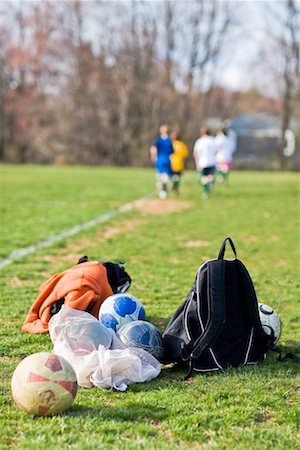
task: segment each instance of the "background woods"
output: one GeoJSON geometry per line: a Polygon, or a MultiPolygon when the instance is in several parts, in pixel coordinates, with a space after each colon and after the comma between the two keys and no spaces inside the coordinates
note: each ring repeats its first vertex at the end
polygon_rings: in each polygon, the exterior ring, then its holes
{"type": "Polygon", "coordinates": [[[268,112],[281,117],[282,145],[279,149],[279,157],[283,154],[285,129],[289,128],[293,116],[299,112],[299,9],[293,0],[289,0],[282,5],[283,15],[262,8],[262,13],[276,24],[261,50],[261,60],[255,64],[256,74],[263,74],[264,84],[254,82],[241,91],[224,87],[222,75],[237,47],[237,41],[240,46],[250,38],[242,25],[243,3],[236,9],[236,2],[216,1],[129,1],[123,2],[81,1],[63,2],[2,2],[0,33],[0,111],[1,115],[0,146],[0,158],[3,162],[79,164],[145,165],[150,164],[147,150],[161,122],[168,122],[181,130],[184,139],[191,146],[197,136],[200,123],[214,116],[222,121],[240,113],[268,112]],[[268,53],[268,49],[274,49],[277,63],[276,83],[272,83],[274,59],[264,57],[263,52],[268,53]],[[265,85],[277,87],[266,92],[265,85]]]}

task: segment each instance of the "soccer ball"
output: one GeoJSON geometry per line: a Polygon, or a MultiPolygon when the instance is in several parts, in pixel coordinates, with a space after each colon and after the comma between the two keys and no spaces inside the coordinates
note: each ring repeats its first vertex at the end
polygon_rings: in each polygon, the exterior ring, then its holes
{"type": "Polygon", "coordinates": [[[11,384],[13,399],[20,408],[29,413],[40,416],[50,416],[64,411],[71,406],[75,398],[77,391],[77,382],[76,375],[71,365],[63,358],[54,354],[45,352],[39,352],[31,355],[22,360],[14,371],[11,384]]]}
{"type": "Polygon", "coordinates": [[[128,347],[136,347],[141,348],[153,355],[156,359],[161,360],[163,356],[164,350],[164,342],[162,337],[157,327],[150,323],[146,321],[137,320],[126,324],[120,328],[117,334],[120,340],[128,347]]]}
{"type": "Polygon", "coordinates": [[[271,306],[264,304],[260,303],[258,304],[259,308],[259,314],[261,323],[264,330],[266,334],[270,335],[274,334],[275,340],[276,343],[279,340],[281,333],[282,326],[280,317],[279,316],[276,312],[271,306]]]}
{"type": "Polygon", "coordinates": [[[71,348],[77,355],[81,354],[84,355],[98,349],[99,345],[103,345],[105,348],[109,348],[112,341],[111,330],[110,330],[97,321],[97,319],[93,318],[96,321],[87,321],[83,322],[79,320],[68,324],[66,326],[61,332],[60,337],[66,339],[71,348]]]}
{"type": "Polygon", "coordinates": [[[115,332],[122,326],[129,322],[137,320],[145,320],[145,310],[143,305],[137,298],[132,295],[128,294],[116,294],[112,295],[105,300],[101,306],[99,312],[99,319],[102,324],[108,328],[112,328],[115,332]]]}

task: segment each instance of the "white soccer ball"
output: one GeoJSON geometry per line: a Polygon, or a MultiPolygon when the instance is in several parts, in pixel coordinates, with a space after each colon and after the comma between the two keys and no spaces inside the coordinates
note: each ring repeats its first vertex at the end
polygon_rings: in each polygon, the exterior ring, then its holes
{"type": "Polygon", "coordinates": [[[99,311],[99,320],[103,325],[116,331],[122,326],[129,322],[139,320],[145,320],[146,316],[145,313],[145,309],[141,302],[137,298],[130,294],[114,294],[107,298],[102,304],[99,311]]]}
{"type": "Polygon", "coordinates": [[[22,360],[14,371],[11,384],[13,399],[19,407],[30,414],[42,416],[49,416],[63,412],[72,405],[76,395],[77,389],[77,380],[76,375],[71,365],[62,357],[52,353],[40,352],[31,355],[22,360]]]}
{"type": "Polygon", "coordinates": [[[258,304],[259,310],[259,314],[261,323],[264,330],[266,334],[271,335],[274,333],[276,343],[279,339],[281,334],[282,326],[281,320],[279,316],[276,312],[271,306],[261,303],[258,304]]]}

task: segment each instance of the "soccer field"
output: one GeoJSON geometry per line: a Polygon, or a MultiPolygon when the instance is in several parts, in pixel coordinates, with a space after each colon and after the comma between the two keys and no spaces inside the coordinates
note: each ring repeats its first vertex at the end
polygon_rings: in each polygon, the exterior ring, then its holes
{"type": "Polygon", "coordinates": [[[1,210],[0,261],[10,256],[13,262],[0,269],[1,292],[0,297],[1,318],[0,361],[1,379],[0,448],[25,449],[198,449],[299,449],[300,435],[300,367],[292,362],[278,363],[276,354],[269,354],[265,362],[254,367],[231,369],[226,372],[195,376],[187,381],[182,381],[185,372],[171,367],[163,367],[159,377],[151,382],[131,385],[125,393],[80,388],[72,409],[55,417],[33,417],[19,410],[12,400],[10,387],[11,375],[21,359],[35,352],[53,350],[49,335],[30,335],[20,331],[25,315],[38,293],[38,286],[54,273],[65,269],[76,263],[79,257],[86,254],[93,260],[126,260],[126,268],[133,280],[130,292],[144,303],[148,320],[163,330],[170,317],[186,296],[193,282],[198,266],[206,260],[216,257],[224,238],[231,235],[237,249],[237,255],[245,264],[253,280],[259,301],[269,304],[282,316],[283,328],[279,344],[284,350],[300,354],[299,241],[299,176],[295,173],[231,172],[229,186],[216,185],[209,200],[203,201],[195,172],[184,173],[180,198],[171,197],[165,201],[154,198],[145,199],[139,207],[119,212],[118,208],[154,193],[154,171],[149,169],[30,166],[0,166],[0,204],[1,210]],[[113,210],[111,218],[68,237],[62,237],[46,247],[14,260],[15,251],[38,243],[102,216],[113,210]]]}

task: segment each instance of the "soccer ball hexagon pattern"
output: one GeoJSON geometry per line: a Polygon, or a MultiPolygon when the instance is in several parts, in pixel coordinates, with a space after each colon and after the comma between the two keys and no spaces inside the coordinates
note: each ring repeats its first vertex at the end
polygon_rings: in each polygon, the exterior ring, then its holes
{"type": "Polygon", "coordinates": [[[117,334],[120,340],[128,347],[136,347],[141,348],[153,355],[156,359],[161,360],[163,356],[164,350],[164,342],[162,337],[157,327],[149,322],[145,321],[138,320],[126,324],[120,328],[117,334]]]}
{"type": "Polygon", "coordinates": [[[129,322],[137,320],[145,320],[146,316],[145,313],[145,309],[141,302],[137,298],[130,294],[116,294],[112,295],[105,300],[101,306],[99,312],[99,320],[103,325],[116,331],[122,326],[129,322]]]}
{"type": "Polygon", "coordinates": [[[23,410],[33,415],[46,416],[50,416],[64,411],[71,406],[75,398],[77,391],[77,380],[76,375],[71,365],[63,358],[54,354],[45,352],[39,352],[31,355],[22,360],[14,371],[11,385],[13,398],[16,404],[23,410]]]}
{"type": "Polygon", "coordinates": [[[274,334],[275,338],[276,338],[275,343],[279,340],[281,333],[282,327],[281,320],[279,316],[276,312],[271,306],[261,303],[258,304],[259,310],[259,315],[262,326],[266,334],[270,335],[274,334]]]}

